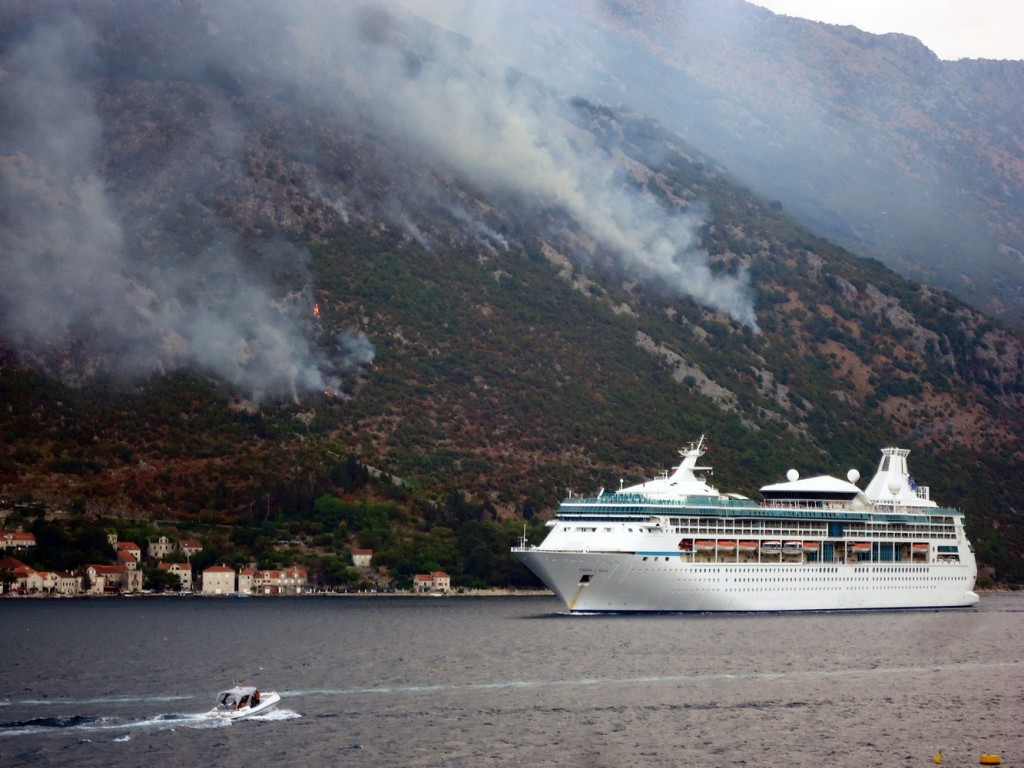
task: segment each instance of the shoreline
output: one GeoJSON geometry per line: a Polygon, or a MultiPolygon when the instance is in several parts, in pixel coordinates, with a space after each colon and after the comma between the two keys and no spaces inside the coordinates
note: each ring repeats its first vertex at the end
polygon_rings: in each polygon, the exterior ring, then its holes
{"type": "Polygon", "coordinates": [[[521,597],[554,596],[554,593],[546,589],[524,590],[495,588],[444,592],[418,592],[398,591],[390,592],[376,591],[344,592],[312,591],[295,594],[251,594],[238,592],[215,594],[165,592],[161,593],[144,593],[140,592],[111,595],[82,594],[78,595],[50,594],[32,594],[26,595],[3,593],[0,599],[71,599],[75,600],[82,599],[191,598],[215,599],[220,598],[246,599],[251,598],[306,598],[310,597],[351,598],[427,598],[492,597],[521,597]]]}
{"type": "MultiPolygon", "coordinates": [[[[34,600],[44,599],[77,600],[157,598],[200,598],[204,599],[295,598],[325,597],[332,598],[452,598],[475,597],[554,597],[554,593],[547,589],[520,589],[494,588],[443,592],[375,591],[345,592],[313,591],[296,594],[250,594],[237,592],[211,595],[196,593],[183,594],[174,592],[154,593],[130,593],[111,595],[93,595],[35,594],[25,595],[5,593],[0,595],[0,600],[8,599],[15,600],[25,599],[34,600]]],[[[1010,585],[999,585],[991,587],[974,589],[979,595],[1012,594],[1024,592],[1024,586],[1010,585]]]]}

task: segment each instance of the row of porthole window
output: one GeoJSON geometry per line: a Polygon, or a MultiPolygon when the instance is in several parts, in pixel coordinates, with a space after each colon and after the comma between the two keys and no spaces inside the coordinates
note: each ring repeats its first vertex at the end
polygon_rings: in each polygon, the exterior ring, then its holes
{"type": "MultiPolygon", "coordinates": [[[[883,581],[908,581],[915,578],[914,576],[888,576],[884,578],[875,578],[869,575],[855,576],[828,576],[822,577],[810,574],[805,574],[800,576],[778,577],[733,577],[733,583],[740,583],[762,582],[771,583],[816,582],[850,582],[867,583],[883,581]]],[[[967,581],[967,576],[933,576],[928,579],[929,583],[934,583],[938,581],[967,581]]],[[[716,577],[708,580],[717,583],[721,581],[729,582],[729,578],[716,577]]],[[[719,570],[710,570],[707,572],[719,573],[719,570]]],[[[917,575],[918,580],[923,576],[917,575]]]]}

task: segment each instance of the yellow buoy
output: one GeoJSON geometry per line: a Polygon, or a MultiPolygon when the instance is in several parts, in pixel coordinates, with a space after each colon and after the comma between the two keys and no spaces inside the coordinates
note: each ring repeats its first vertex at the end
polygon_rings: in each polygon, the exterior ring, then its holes
{"type": "Polygon", "coordinates": [[[1001,765],[1001,759],[999,755],[991,754],[982,754],[980,758],[980,764],[985,765],[1001,765]]]}
{"type": "Polygon", "coordinates": [[[941,764],[942,757],[942,753],[940,750],[935,756],[934,760],[934,764],[941,764]]]}

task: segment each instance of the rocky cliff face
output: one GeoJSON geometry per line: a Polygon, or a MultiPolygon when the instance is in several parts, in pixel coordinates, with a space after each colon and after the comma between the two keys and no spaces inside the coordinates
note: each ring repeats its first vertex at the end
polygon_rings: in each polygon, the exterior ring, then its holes
{"type": "MultiPolygon", "coordinates": [[[[778,200],[826,236],[859,254],[879,258],[905,275],[947,288],[983,311],[1020,327],[1024,322],[1024,146],[1019,117],[1024,113],[1024,62],[967,60],[945,63],[917,40],[903,35],[873,35],[859,30],[778,16],[739,0],[580,0],[570,14],[545,10],[544,3],[524,3],[520,25],[559,42],[559,47],[523,46],[508,54],[529,72],[566,72],[567,85],[608,103],[632,105],[662,122],[720,161],[766,198],[778,200]]],[[[463,31],[471,35],[479,28],[466,24],[463,31]]]]}
{"type": "Polygon", "coordinates": [[[622,3],[643,12],[624,18],[604,11],[594,17],[620,35],[635,36],[640,46],[680,77],[707,91],[706,110],[689,111],[684,100],[665,107],[696,144],[727,162],[731,169],[768,197],[778,199],[832,239],[861,254],[879,258],[906,275],[950,289],[984,311],[1019,326],[1024,322],[1024,136],[1019,127],[1024,109],[1024,61],[941,61],[916,39],[900,35],[874,35],[855,29],[777,17],[741,2],[689,2],[622,3]]]}

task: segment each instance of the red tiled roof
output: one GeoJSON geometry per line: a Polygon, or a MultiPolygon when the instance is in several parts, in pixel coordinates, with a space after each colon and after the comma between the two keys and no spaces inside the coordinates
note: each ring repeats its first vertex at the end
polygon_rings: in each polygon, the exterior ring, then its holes
{"type": "Polygon", "coordinates": [[[136,550],[141,548],[133,542],[129,541],[123,542],[119,541],[117,544],[117,550],[136,550]]]}
{"type": "Polygon", "coordinates": [[[351,551],[353,555],[367,555],[372,556],[374,550],[370,549],[352,549],[351,551]]]}
{"type": "Polygon", "coordinates": [[[203,573],[215,572],[228,573],[226,572],[234,573],[234,569],[226,566],[218,566],[214,565],[216,566],[211,566],[204,570],[203,573]]]}
{"type": "Polygon", "coordinates": [[[25,564],[13,557],[8,556],[0,560],[0,569],[8,569],[13,570],[19,567],[24,567],[25,564]]]}
{"type": "Polygon", "coordinates": [[[94,569],[97,574],[124,574],[128,569],[122,565],[107,565],[91,564],[87,567],[94,569]]]}

